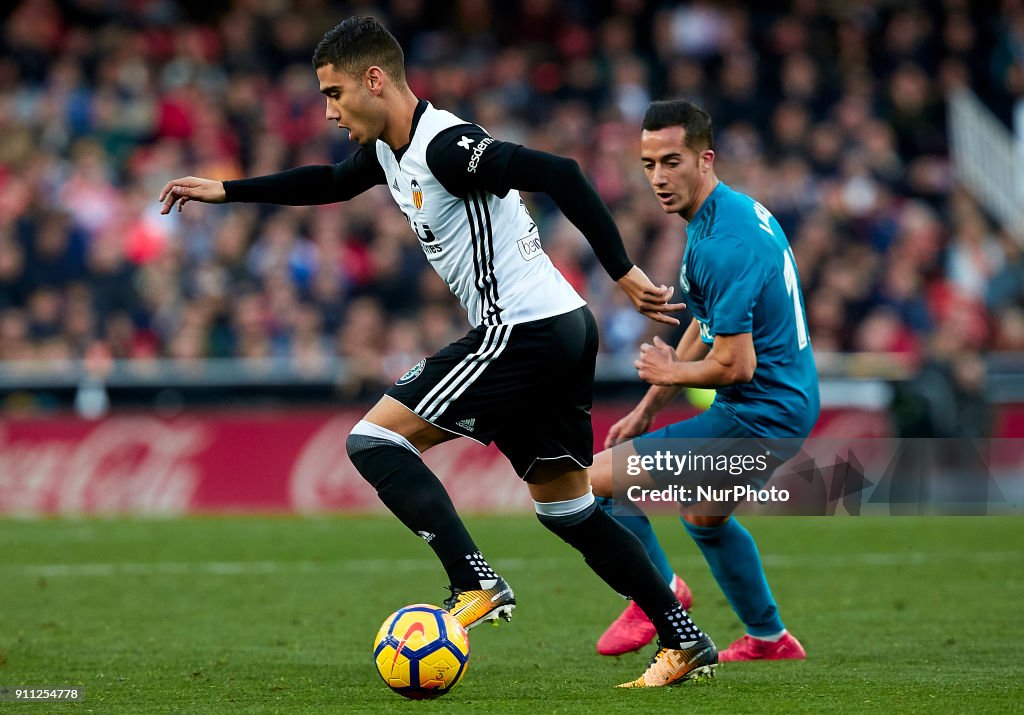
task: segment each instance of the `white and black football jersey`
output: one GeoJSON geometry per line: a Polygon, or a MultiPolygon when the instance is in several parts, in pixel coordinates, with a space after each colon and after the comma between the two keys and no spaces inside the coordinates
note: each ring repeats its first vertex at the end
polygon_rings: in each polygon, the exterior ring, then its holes
{"type": "Polygon", "coordinates": [[[496,141],[481,128],[421,101],[416,111],[410,143],[397,154],[381,139],[375,143],[376,156],[392,196],[408,220],[429,262],[466,308],[471,325],[517,324],[563,314],[586,304],[543,252],[538,229],[516,190],[502,185],[504,165],[517,146],[496,141]]]}

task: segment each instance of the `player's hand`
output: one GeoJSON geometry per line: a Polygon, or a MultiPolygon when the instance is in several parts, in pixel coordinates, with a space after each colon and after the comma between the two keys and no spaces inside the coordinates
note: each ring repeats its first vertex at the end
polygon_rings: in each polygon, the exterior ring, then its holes
{"type": "Polygon", "coordinates": [[[226,192],[222,181],[189,176],[169,181],[160,192],[159,200],[164,204],[161,210],[162,215],[168,214],[177,201],[179,213],[188,201],[193,200],[205,203],[224,203],[226,199],[226,192]]]}
{"type": "Polygon", "coordinates": [[[632,438],[650,431],[654,419],[653,415],[648,414],[638,406],[611,427],[604,442],[604,448],[609,449],[632,438]]]}
{"type": "Polygon", "coordinates": [[[674,290],[671,286],[655,286],[639,267],[634,266],[629,272],[617,281],[619,286],[631,300],[638,311],[655,321],[672,325],[679,325],[679,320],[666,314],[681,310],[686,307],[684,303],[668,304],[674,290]]]}
{"type": "Polygon", "coordinates": [[[673,380],[673,368],[677,358],[675,350],[660,338],[655,336],[652,344],[645,343],[641,345],[640,355],[634,364],[638,371],[639,377],[650,384],[666,386],[676,384],[673,380]]]}

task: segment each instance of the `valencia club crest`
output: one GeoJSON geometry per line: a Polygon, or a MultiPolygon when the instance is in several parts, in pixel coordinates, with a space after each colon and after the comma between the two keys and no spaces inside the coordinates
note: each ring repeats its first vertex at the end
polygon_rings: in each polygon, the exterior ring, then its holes
{"type": "Polygon", "coordinates": [[[423,199],[423,194],[420,186],[414,178],[411,182],[412,197],[414,204],[417,210],[422,209],[423,199]]]}

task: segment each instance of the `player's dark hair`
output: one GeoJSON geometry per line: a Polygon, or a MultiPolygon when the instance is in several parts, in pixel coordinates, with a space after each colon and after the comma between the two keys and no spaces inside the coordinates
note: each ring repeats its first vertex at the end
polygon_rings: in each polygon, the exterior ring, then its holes
{"type": "Polygon", "coordinates": [[[691,149],[697,152],[714,148],[712,121],[708,113],[692,103],[684,100],[653,101],[649,106],[643,119],[642,129],[648,131],[656,131],[670,127],[679,126],[685,128],[685,143],[691,149]]]}
{"type": "Polygon", "coordinates": [[[325,34],[314,52],[313,61],[315,70],[328,65],[359,79],[370,66],[377,66],[384,70],[396,85],[402,87],[406,85],[403,50],[392,34],[374,19],[369,17],[354,16],[344,20],[325,34]]]}

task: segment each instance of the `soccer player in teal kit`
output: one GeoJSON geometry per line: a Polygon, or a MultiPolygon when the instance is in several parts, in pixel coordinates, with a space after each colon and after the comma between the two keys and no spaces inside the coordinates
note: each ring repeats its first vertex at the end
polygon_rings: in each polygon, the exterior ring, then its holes
{"type": "MultiPolygon", "coordinates": [[[[591,473],[598,501],[641,539],[652,559],[687,608],[693,600],[685,584],[675,576],[646,516],[612,498],[612,445],[629,442],[618,448],[644,454],[652,437],[713,441],[722,438],[771,439],[785,445],[772,469],[793,454],[815,425],[819,411],[818,383],[795,261],[783,230],[765,206],[721,182],[715,174],[711,119],[703,110],[685,101],[653,102],[644,117],[640,156],[648,179],[665,213],[677,213],[688,222],[686,246],[679,279],[693,319],[675,349],[655,337],[653,345],[644,344],[635,365],[641,378],[652,385],[637,407],[610,429],[603,452],[596,456],[591,473]],[[714,388],[718,393],[710,409],[695,417],[649,433],[656,414],[686,387],[714,388]]],[[[698,515],[681,511],[683,526],[699,546],[727,599],[747,629],[745,635],[720,654],[720,661],[804,659],[804,648],[785,628],[768,585],[755,543],[748,531],[729,515],[698,515]]],[[[639,609],[631,603],[597,643],[600,654],[615,655],[640,648],[654,637],[654,628],[639,609]]]]}

